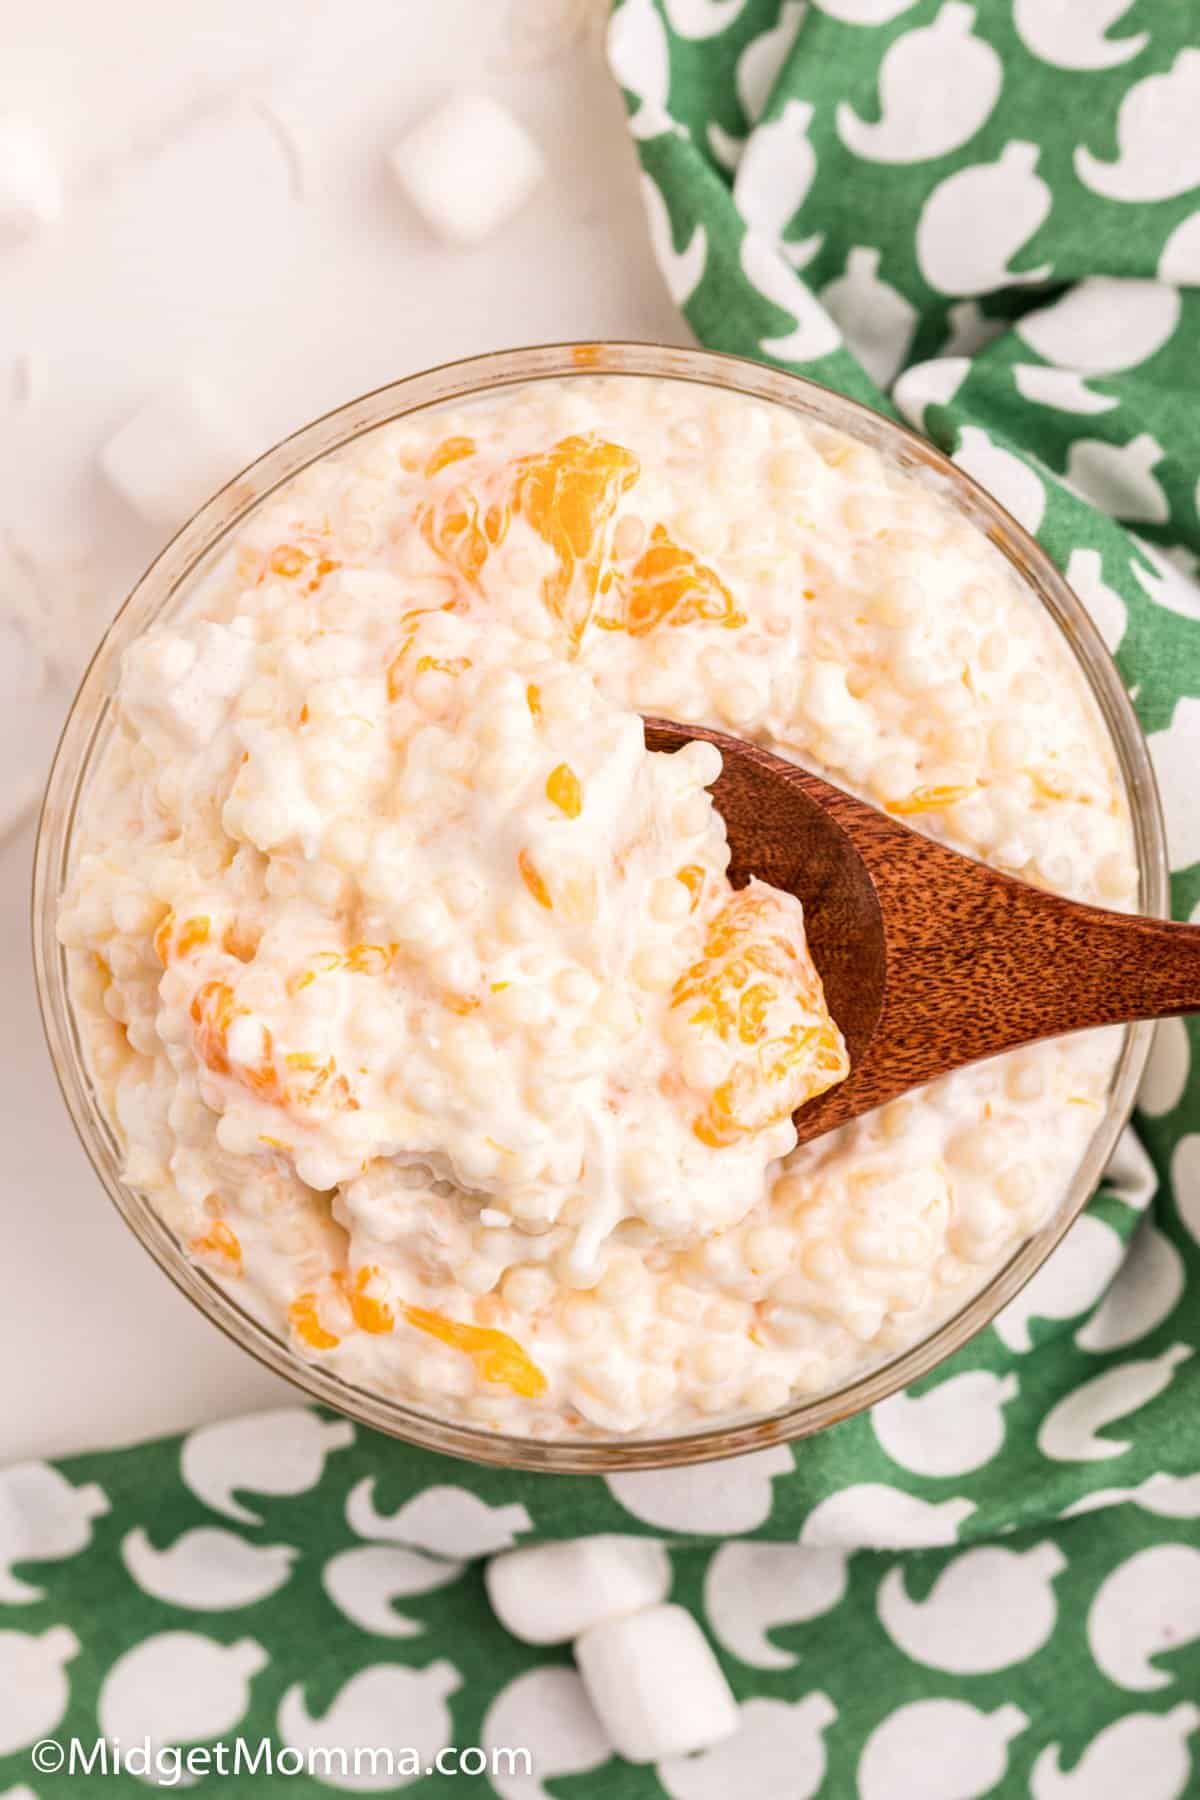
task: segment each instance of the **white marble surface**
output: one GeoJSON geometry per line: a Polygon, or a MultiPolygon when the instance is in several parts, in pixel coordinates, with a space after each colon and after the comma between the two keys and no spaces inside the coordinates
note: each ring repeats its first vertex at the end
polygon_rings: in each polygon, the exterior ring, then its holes
{"type": "MultiPolygon", "coordinates": [[[[67,207],[61,224],[38,242],[0,249],[0,544],[32,571],[60,675],[46,706],[47,723],[125,588],[158,547],[154,534],[126,513],[96,475],[96,450],[159,379],[186,368],[202,372],[254,416],[263,447],[325,408],[435,362],[510,345],[564,338],[629,337],[685,342],[687,333],[662,287],[645,237],[633,154],[594,33],[549,61],[517,57],[507,0],[154,0],[0,0],[0,111],[18,105],[48,120],[67,159],[67,207]],[[541,143],[551,174],[526,210],[487,245],[467,253],[439,247],[406,208],[386,170],[385,151],[411,121],[456,85],[482,88],[509,104],[541,143]]],[[[76,1143],[42,1043],[32,981],[26,908],[33,825],[29,818],[0,845],[0,1105],[4,1304],[0,1309],[0,1461],[129,1441],[255,1405],[286,1389],[194,1312],[146,1257],[110,1207],[76,1143]]],[[[603,0],[515,0],[515,22],[592,7],[603,0]]],[[[17,742],[22,773],[40,779],[45,751],[24,728],[17,742]]]]}

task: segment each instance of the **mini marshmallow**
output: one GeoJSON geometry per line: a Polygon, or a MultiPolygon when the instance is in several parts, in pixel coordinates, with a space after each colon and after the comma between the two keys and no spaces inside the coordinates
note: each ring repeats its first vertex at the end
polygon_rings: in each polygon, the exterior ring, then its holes
{"type": "Polygon", "coordinates": [[[733,1735],[740,1724],[736,1701],[712,1650],[694,1618],[680,1605],[662,1605],[596,1624],[576,1641],[574,1652],[578,1669],[593,1707],[619,1755],[633,1763],[648,1763],[704,1750],[733,1735]]]}
{"type": "Polygon", "coordinates": [[[48,135],[35,123],[25,117],[12,116],[0,119],[0,237],[12,239],[30,236],[60,217],[63,201],[62,180],[48,135]]]}
{"type": "Polygon", "coordinates": [[[512,1550],[492,1558],[485,1569],[485,1584],[492,1609],[505,1629],[523,1642],[544,1645],[568,1641],[601,1622],[662,1603],[671,1585],[671,1564],[664,1547],[650,1540],[616,1535],[600,1535],[512,1550]]]}
{"type": "Polygon", "coordinates": [[[188,376],[170,384],[151,396],[103,448],[99,460],[109,482],[125,501],[153,525],[174,530],[252,459],[253,450],[247,428],[228,411],[218,394],[206,383],[188,376]]]}
{"type": "Polygon", "coordinates": [[[404,136],[389,153],[390,166],[403,190],[435,235],[462,246],[482,242],[525,202],[544,175],[544,162],[539,149],[518,121],[494,99],[484,95],[460,94],[452,97],[404,136]]]}

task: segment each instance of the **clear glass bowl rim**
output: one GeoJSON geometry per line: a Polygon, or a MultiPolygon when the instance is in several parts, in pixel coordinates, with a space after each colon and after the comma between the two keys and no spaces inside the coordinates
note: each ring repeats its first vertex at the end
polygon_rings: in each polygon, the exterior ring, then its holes
{"type": "Polygon", "coordinates": [[[117,663],[125,645],[171,603],[197,567],[269,493],[310,463],[402,415],[540,380],[611,374],[675,379],[778,403],[870,445],[934,482],[957,510],[984,531],[1055,618],[1083,671],[1114,743],[1129,799],[1140,874],[1142,911],[1167,917],[1169,888],[1161,806],[1146,743],[1121,677],[1087,613],[1044,551],[995,500],[923,438],[855,401],[794,375],[740,357],[649,343],[605,342],[530,346],[458,360],[401,379],[343,405],[283,439],[204,505],[167,545],[132,590],[103,638],[82,681],[60,739],[41,810],[33,870],[32,931],[38,1001],[55,1073],[80,1141],[120,1216],[179,1289],[233,1341],[319,1402],[394,1438],[478,1463],[543,1472],[603,1474],[713,1460],[810,1435],[872,1406],[932,1370],[988,1324],[1038,1270],[1085,1206],[1129,1117],[1153,1036],[1151,1024],[1128,1027],[1107,1106],[1060,1210],[967,1303],[917,1344],[836,1390],[746,1422],[715,1426],[678,1437],[544,1441],[490,1431],[431,1415],[355,1385],[317,1364],[305,1362],[187,1256],[145,1199],[121,1180],[117,1142],[92,1092],[68,996],[66,959],[55,938],[55,907],[70,856],[74,814],[110,709],[117,663]]]}

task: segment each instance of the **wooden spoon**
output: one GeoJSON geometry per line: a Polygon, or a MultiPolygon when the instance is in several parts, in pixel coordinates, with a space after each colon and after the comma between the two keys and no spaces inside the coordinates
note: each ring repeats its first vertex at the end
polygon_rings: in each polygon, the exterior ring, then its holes
{"type": "Polygon", "coordinates": [[[721,750],[724,768],[712,791],[729,833],[732,881],[739,886],[752,875],[800,897],[809,945],[852,1062],[849,1077],[795,1113],[800,1142],[809,1140],[960,1066],[1028,1042],[1091,1027],[1200,1010],[1200,928],[1078,904],[1031,886],[938,843],[758,745],[700,727],[647,718],[645,739],[650,749],[672,751],[697,738],[721,750]]]}

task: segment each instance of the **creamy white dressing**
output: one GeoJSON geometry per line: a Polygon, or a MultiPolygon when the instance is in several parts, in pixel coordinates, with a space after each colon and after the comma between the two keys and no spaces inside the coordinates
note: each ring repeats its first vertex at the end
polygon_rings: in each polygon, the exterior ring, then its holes
{"type": "Polygon", "coordinates": [[[731,898],[724,829],[706,791],[718,762],[706,745],[669,757],[646,752],[638,714],[653,712],[755,736],[959,847],[1056,891],[1129,906],[1137,879],[1117,763],[1082,675],[1035,598],[946,503],[866,450],[776,408],[672,382],[581,378],[383,429],[272,495],[182,613],[130,647],[120,676],[119,726],[88,786],[61,923],[94,1075],[127,1147],[127,1169],[192,1252],[280,1323],[299,1353],[434,1411],[534,1435],[674,1429],[778,1407],[910,1344],[971,1293],[1060,1200],[1102,1110],[1118,1039],[1084,1034],[981,1065],[797,1151],[789,1113],[845,1067],[806,951],[800,906],[761,887],[731,898]]]}

